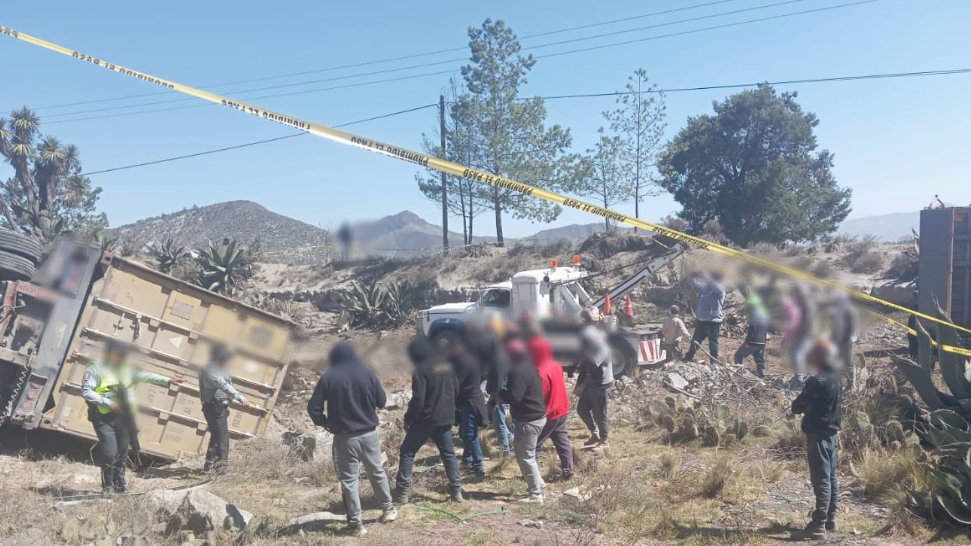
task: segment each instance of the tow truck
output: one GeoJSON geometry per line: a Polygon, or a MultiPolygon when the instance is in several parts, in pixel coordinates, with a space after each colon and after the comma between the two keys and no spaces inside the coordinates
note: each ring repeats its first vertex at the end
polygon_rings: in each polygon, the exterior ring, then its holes
{"type": "MultiPolygon", "coordinates": [[[[461,335],[467,323],[474,320],[486,320],[494,314],[506,320],[516,320],[527,314],[538,319],[554,349],[555,356],[563,362],[576,362],[579,357],[579,332],[583,325],[579,319],[581,312],[591,307],[602,308],[607,300],[619,301],[641,283],[682,254],[685,250],[680,244],[655,238],[642,268],[610,289],[606,294],[598,299],[592,298],[580,283],[591,276],[581,264],[579,256],[574,256],[571,266],[562,267],[554,260],[548,268],[522,271],[515,274],[509,280],[484,287],[475,301],[442,304],[419,312],[417,319],[417,330],[432,339],[450,335],[461,335]]],[[[616,317],[606,317],[605,323],[612,354],[615,376],[630,372],[638,366],[654,364],[666,358],[661,347],[660,324],[648,324],[638,328],[617,325],[616,317]]]]}

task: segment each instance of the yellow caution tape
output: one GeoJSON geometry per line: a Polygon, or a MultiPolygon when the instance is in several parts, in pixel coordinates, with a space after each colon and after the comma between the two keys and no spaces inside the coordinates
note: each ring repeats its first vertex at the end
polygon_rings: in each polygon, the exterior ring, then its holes
{"type": "Polygon", "coordinates": [[[904,306],[883,300],[866,293],[751,254],[620,213],[577,199],[555,193],[542,188],[411,150],[339,130],[300,118],[192,87],[121,66],[0,25],[0,33],[43,48],[134,78],[271,121],[347,145],[353,146],[470,180],[504,188],[645,230],[730,257],[736,258],[786,276],[844,292],[859,301],[877,304],[887,308],[914,314],[923,319],[951,327],[971,335],[971,330],[936,317],[915,311],[904,306]]]}
{"type": "MultiPolygon", "coordinates": [[[[867,311],[878,318],[894,325],[904,330],[911,336],[918,336],[917,330],[888,316],[872,311],[867,311]]],[[[932,339],[931,342],[932,346],[936,347],[941,351],[953,353],[969,357],[971,357],[971,350],[960,347],[940,344],[938,341],[932,339]]]]}

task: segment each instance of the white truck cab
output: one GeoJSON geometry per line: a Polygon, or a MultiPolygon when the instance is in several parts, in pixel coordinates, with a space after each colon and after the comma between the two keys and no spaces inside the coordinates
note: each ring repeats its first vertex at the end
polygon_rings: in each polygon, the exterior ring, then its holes
{"type": "Polygon", "coordinates": [[[578,282],[589,274],[581,267],[552,267],[548,269],[529,270],[516,273],[509,281],[491,285],[482,290],[476,302],[452,303],[435,306],[421,312],[419,316],[419,330],[431,338],[449,330],[460,330],[470,318],[483,318],[496,313],[509,320],[515,320],[528,313],[540,320],[555,319],[576,319],[582,310],[593,301],[578,282]]]}

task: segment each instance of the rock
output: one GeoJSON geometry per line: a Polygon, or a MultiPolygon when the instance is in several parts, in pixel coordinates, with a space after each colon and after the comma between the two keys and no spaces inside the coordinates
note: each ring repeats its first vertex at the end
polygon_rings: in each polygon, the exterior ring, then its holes
{"type": "Polygon", "coordinates": [[[578,500],[584,501],[590,498],[590,495],[585,495],[581,493],[579,487],[575,487],[562,491],[564,495],[574,498],[578,500]]]}
{"type": "Polygon", "coordinates": [[[385,410],[404,409],[410,401],[411,397],[411,393],[406,390],[400,389],[392,392],[387,396],[387,401],[385,405],[385,410]]]}
{"type": "Polygon", "coordinates": [[[279,532],[284,535],[290,535],[308,532],[320,531],[326,529],[328,525],[337,522],[342,523],[346,521],[346,517],[344,516],[325,511],[321,511],[304,515],[290,520],[279,532]]]}
{"type": "Polygon", "coordinates": [[[543,529],[544,523],[541,521],[529,519],[523,519],[518,521],[518,524],[525,527],[530,527],[539,529],[543,529]]]}
{"type": "Polygon", "coordinates": [[[100,479],[90,475],[82,474],[74,474],[70,479],[70,483],[74,486],[80,486],[98,484],[100,483],[100,479]]]}
{"type": "Polygon", "coordinates": [[[673,372],[668,372],[665,376],[664,380],[665,384],[672,387],[676,390],[683,391],[688,385],[688,381],[684,377],[677,373],[673,372]]]}
{"type": "Polygon", "coordinates": [[[200,489],[194,489],[186,493],[175,515],[170,518],[168,529],[169,533],[173,534],[180,531],[190,531],[198,535],[202,535],[208,532],[219,529],[234,530],[240,531],[245,529],[253,517],[251,513],[241,509],[217,496],[200,489]]]}
{"type": "Polygon", "coordinates": [[[143,535],[151,533],[159,523],[167,523],[177,512],[187,494],[185,490],[174,491],[170,490],[155,490],[142,495],[138,500],[139,506],[134,515],[132,529],[136,535],[143,535]]]}
{"type": "Polygon", "coordinates": [[[287,432],[283,434],[282,438],[284,445],[288,446],[294,454],[304,461],[329,461],[332,457],[333,435],[323,430],[304,434],[299,434],[292,432],[287,432]]]}

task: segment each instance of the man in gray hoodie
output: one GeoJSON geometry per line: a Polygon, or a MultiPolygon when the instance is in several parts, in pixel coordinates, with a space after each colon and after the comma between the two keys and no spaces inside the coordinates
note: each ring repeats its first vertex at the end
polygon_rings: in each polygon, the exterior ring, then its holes
{"type": "Polygon", "coordinates": [[[689,361],[693,360],[696,350],[704,340],[708,339],[709,352],[712,359],[717,361],[719,354],[719,343],[720,327],[723,317],[723,308],[726,292],[721,273],[716,271],[706,276],[700,273],[692,274],[691,281],[699,290],[698,304],[695,310],[696,320],[694,331],[689,349],[684,358],[689,361]]]}

